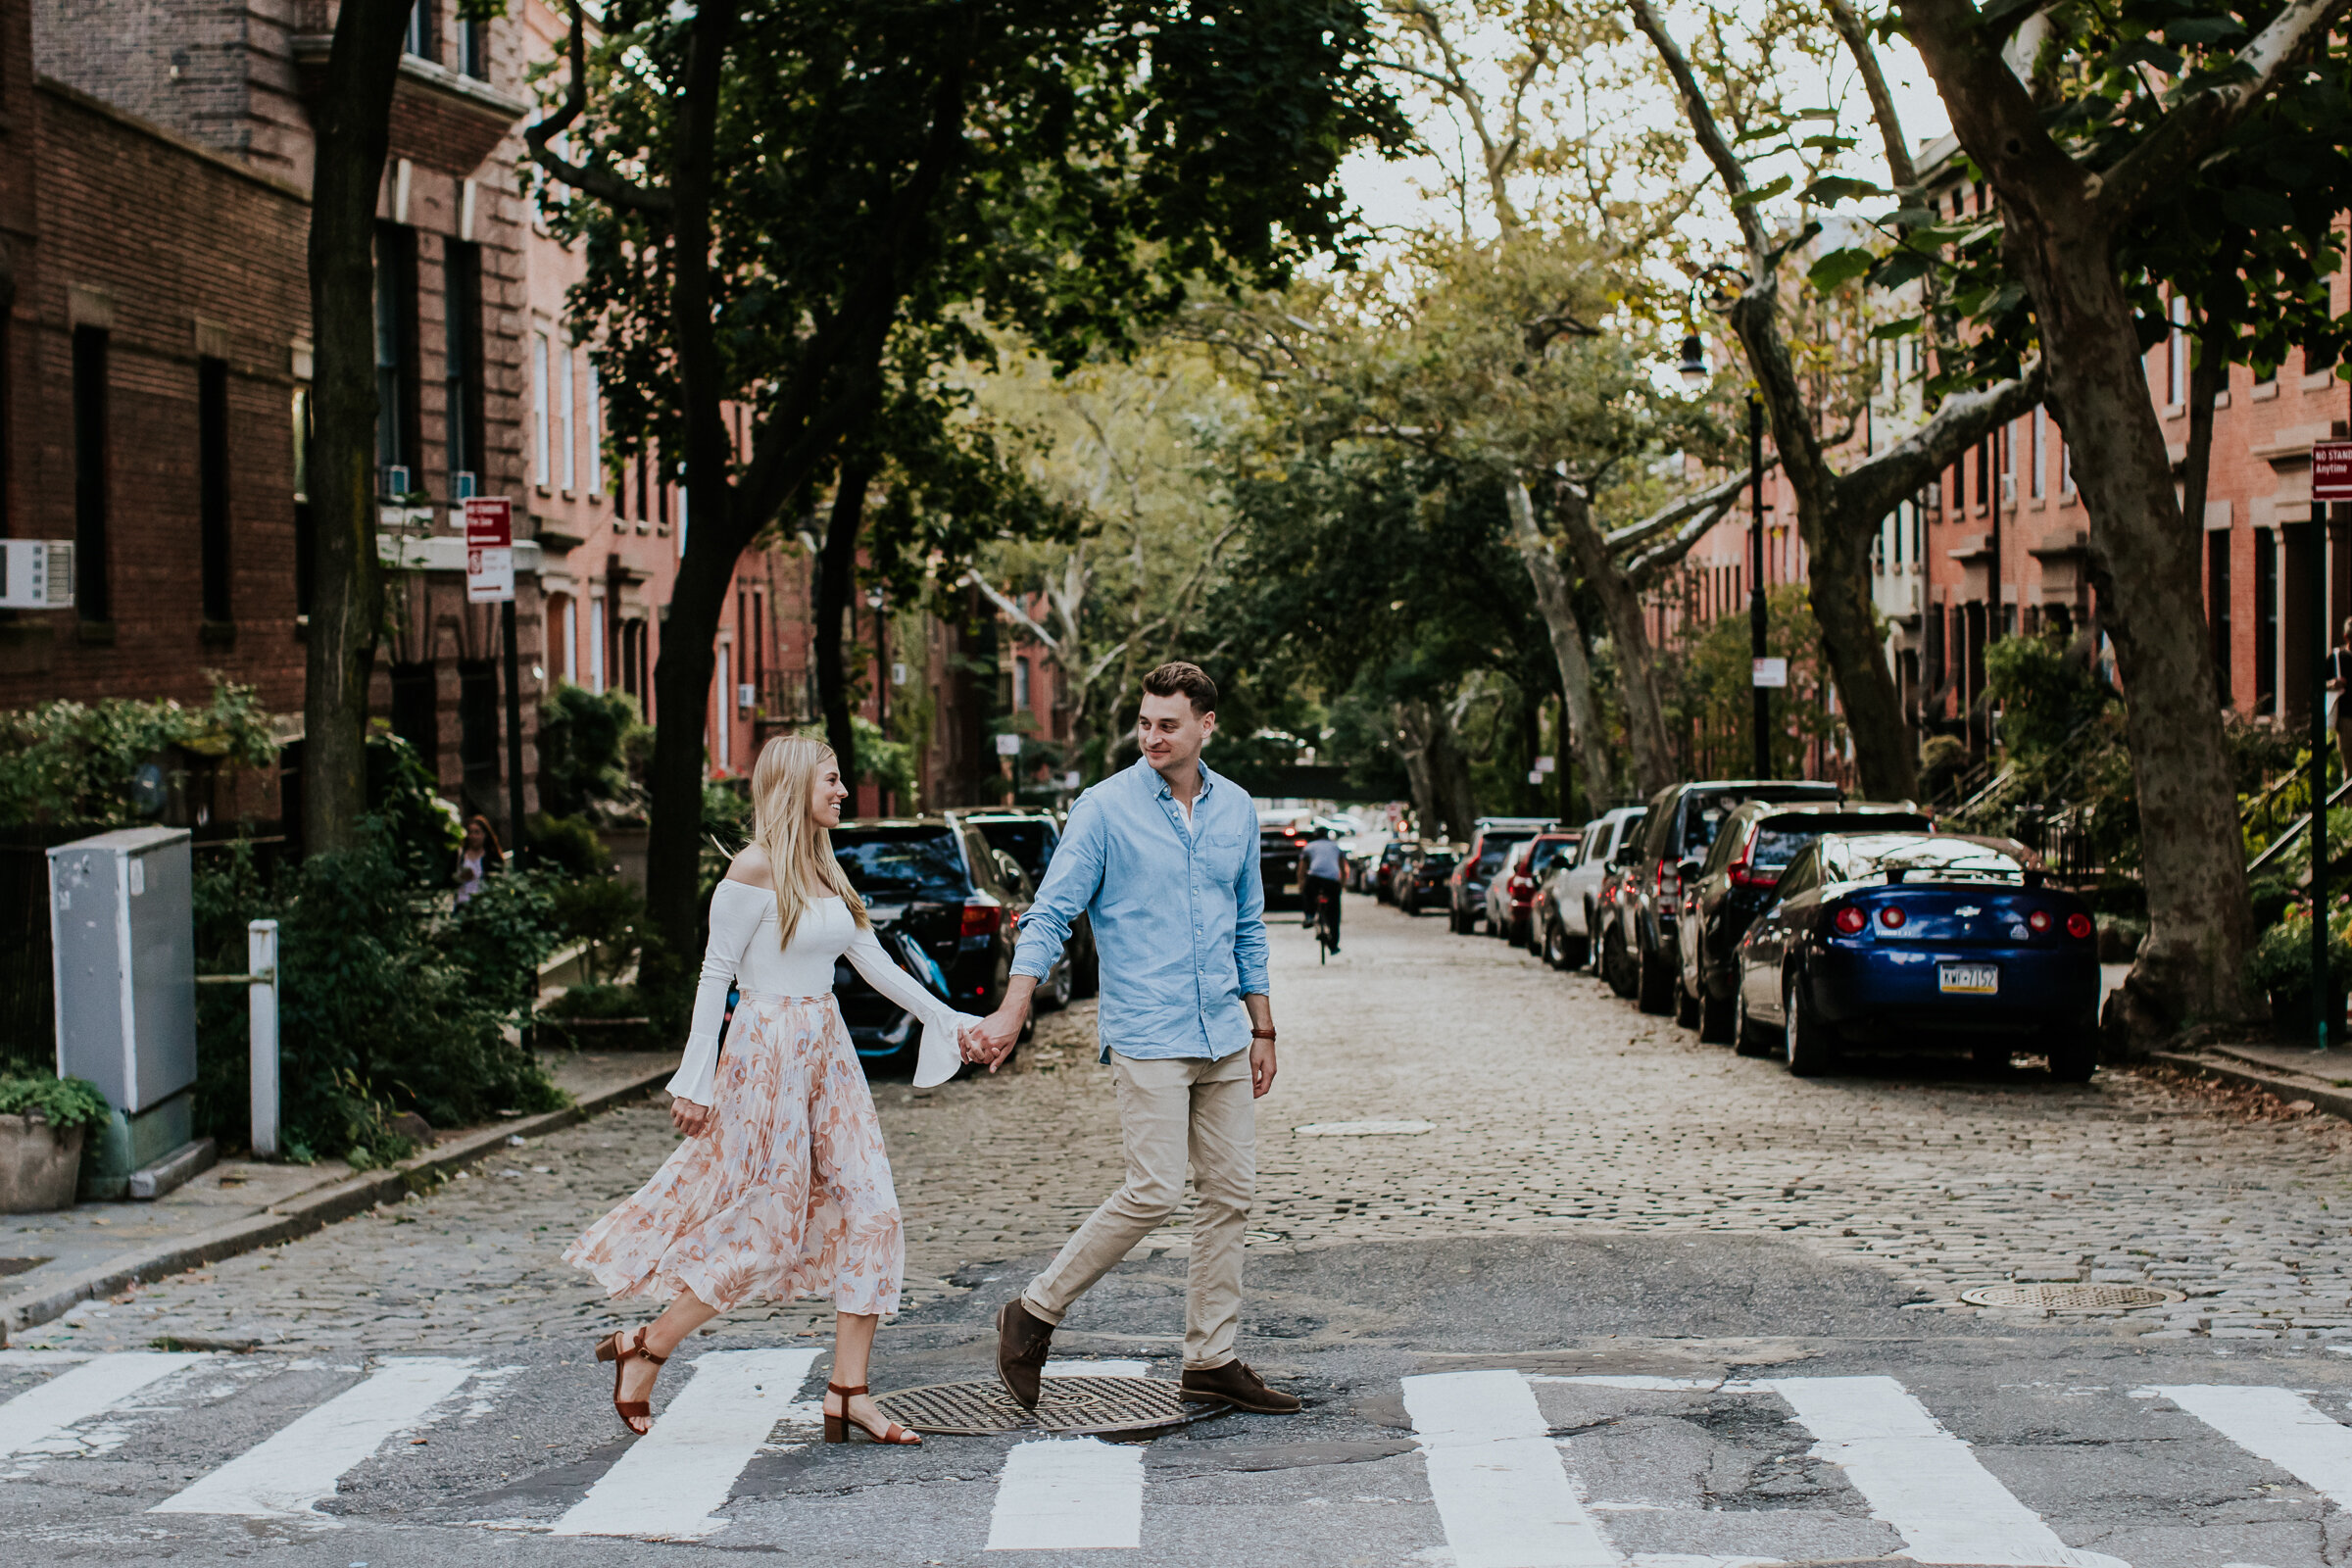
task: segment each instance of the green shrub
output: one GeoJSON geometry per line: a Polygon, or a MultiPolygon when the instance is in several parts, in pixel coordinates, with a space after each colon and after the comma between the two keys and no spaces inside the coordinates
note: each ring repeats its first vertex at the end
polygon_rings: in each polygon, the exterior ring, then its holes
{"type": "Polygon", "coordinates": [[[581,964],[591,980],[611,979],[635,963],[644,920],[643,901],[636,890],[616,875],[566,883],[553,890],[550,915],[562,939],[589,944],[581,964]]]}
{"type": "Polygon", "coordinates": [[[368,734],[366,744],[368,805],[378,825],[384,849],[408,879],[418,887],[444,886],[463,842],[463,825],[457,806],[438,795],[438,781],[406,740],[384,729],[368,734]]]}
{"type": "MultiPolygon", "coordinates": [[[[220,972],[245,968],[247,920],[272,916],[280,922],[281,1127],[289,1153],[341,1154],[362,1163],[397,1158],[409,1146],[388,1128],[391,1115],[414,1109],[435,1126],[466,1126],[506,1112],[556,1108],[564,1096],[505,1031],[522,1020],[538,965],[554,945],[550,888],[532,872],[493,878],[463,909],[453,909],[433,884],[413,878],[390,825],[372,817],[358,849],[315,855],[273,879],[263,878],[242,853],[199,868],[196,890],[199,969],[220,972]]],[[[200,988],[199,1130],[237,1144],[248,1130],[247,1010],[240,988],[200,988]]]]}
{"type": "Polygon", "coordinates": [[[570,987],[537,1014],[543,1037],[552,1036],[575,1050],[655,1050],[657,1037],[647,1021],[647,1004],[637,986],[590,983],[570,987]],[[585,1019],[589,1027],[576,1027],[585,1019]]]}
{"type": "Polygon", "coordinates": [[[552,816],[543,812],[527,817],[525,842],[533,867],[558,870],[573,878],[604,878],[613,869],[612,856],[585,816],[552,816]]]}
{"type": "Polygon", "coordinates": [[[634,776],[653,731],[642,722],[635,700],[619,690],[601,695],[571,683],[560,683],[550,691],[541,708],[539,738],[541,797],[550,811],[559,816],[579,815],[601,805],[616,814],[635,815],[641,808],[634,776]]]}
{"type": "Polygon", "coordinates": [[[137,798],[137,773],[143,764],[173,748],[222,760],[232,766],[267,766],[277,750],[268,715],[254,687],[232,684],[216,673],[211,704],[195,709],[171,700],[107,699],[91,705],[60,700],[34,708],[0,712],[0,822],[12,825],[59,822],[120,828],[154,815],[137,798]]]}
{"type": "Polygon", "coordinates": [[[60,1131],[104,1124],[112,1114],[109,1103],[95,1084],[79,1077],[61,1079],[53,1075],[0,1078],[0,1114],[32,1114],[60,1131]]]}
{"type": "MultiPolygon", "coordinates": [[[[2307,992],[2312,984],[2312,928],[2308,902],[2290,905],[2276,923],[2260,938],[2248,961],[2247,976],[2252,984],[2266,992],[2307,992]]],[[[2328,965],[2329,979],[2337,988],[2352,988],[2352,900],[2339,898],[2328,913],[2328,965]]]]}

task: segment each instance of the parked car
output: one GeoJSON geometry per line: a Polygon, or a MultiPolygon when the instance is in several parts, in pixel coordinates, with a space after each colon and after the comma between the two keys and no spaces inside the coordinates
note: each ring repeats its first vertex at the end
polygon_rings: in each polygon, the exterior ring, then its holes
{"type": "Polygon", "coordinates": [[[1720,825],[1737,807],[1750,800],[1788,802],[1842,800],[1842,790],[1831,783],[1717,780],[1670,785],[1652,798],[1640,842],[1640,874],[1628,878],[1617,906],[1626,948],[1636,967],[1635,999],[1642,1011],[1660,1014],[1671,1010],[1678,970],[1676,926],[1681,903],[1680,866],[1687,858],[1705,856],[1720,825]]]}
{"type": "Polygon", "coordinates": [[[1488,885],[1501,870],[1508,849],[1557,825],[1549,818],[1484,817],[1475,821],[1470,843],[1450,878],[1448,905],[1449,927],[1456,935],[1474,932],[1486,915],[1485,897],[1488,885]]]}
{"type": "Polygon", "coordinates": [[[1969,1045],[1982,1059],[2005,1062],[2018,1049],[2045,1054],[2053,1077],[2068,1082],[2087,1081],[2095,1067],[2095,1030],[2101,990],[2094,918],[2082,900],[2047,883],[2032,853],[2013,841],[1953,834],[1838,833],[1821,836],[1799,851],[1780,879],[1778,902],[1754,921],[1740,949],[1737,1029],[1741,1053],[1761,1055],[1778,1048],[1792,1072],[1807,1076],[1831,1069],[1846,1046],[1917,1050],[1923,1044],[1969,1045]]]}
{"type": "Polygon", "coordinates": [[[1315,834],[1310,812],[1283,810],[1260,812],[1260,862],[1265,906],[1270,908],[1278,906],[1298,906],[1299,860],[1305,845],[1315,834]]]}
{"type": "MultiPolygon", "coordinates": [[[[951,811],[946,814],[978,829],[991,848],[1009,855],[1025,871],[1032,892],[1041,887],[1067,821],[1063,813],[1040,808],[1008,808],[951,811]]],[[[1100,966],[1089,917],[1082,912],[1072,924],[1065,948],[1069,995],[1081,998],[1098,994],[1100,983],[1100,966]]],[[[1041,985],[1038,996],[1051,1007],[1065,1004],[1068,997],[1048,996],[1049,986],[1041,985]]]]}
{"type": "Polygon", "coordinates": [[[1561,969],[1583,969],[1597,951],[1601,882],[1613,858],[1636,834],[1647,808],[1641,807],[1615,808],[1584,825],[1576,854],[1556,860],[1539,890],[1539,914],[1533,939],[1548,962],[1561,969]]]}
{"type": "MultiPolygon", "coordinates": [[[[1010,856],[992,848],[976,827],[945,815],[848,821],[831,831],[835,857],[865,903],[881,946],[907,970],[965,1011],[986,1015],[1002,1004],[1008,981],[1018,920],[1031,902],[1026,873],[1010,856]]],[[[919,1046],[919,1027],[910,1016],[866,986],[845,959],[836,964],[834,990],[855,1047],[869,1068],[911,1070],[919,1046]]],[[[1068,986],[1066,952],[1041,992],[1068,986]]]]}
{"type": "Polygon", "coordinates": [[[1390,842],[1368,868],[1369,891],[1382,903],[1396,904],[1396,874],[1415,847],[1413,841],[1398,839],[1390,842]]]}
{"type": "Polygon", "coordinates": [[[1507,855],[1503,873],[1490,881],[1485,896],[1489,933],[1505,939],[1513,946],[1530,946],[1536,897],[1543,878],[1564,855],[1572,857],[1582,832],[1544,832],[1514,847],[1507,855]]]}
{"type": "Polygon", "coordinates": [[[1396,874],[1396,902],[1405,914],[1418,916],[1425,906],[1444,906],[1449,895],[1450,878],[1460,859],[1460,853],[1450,844],[1415,844],[1396,874]]]}
{"type": "Polygon", "coordinates": [[[1626,935],[1633,924],[1626,909],[1642,874],[1642,837],[1638,833],[1628,836],[1606,865],[1596,893],[1596,919],[1599,923],[1596,965],[1598,973],[1618,996],[1631,1000],[1638,994],[1640,968],[1626,935]]]}
{"type": "Polygon", "coordinates": [[[1933,832],[1934,821],[1910,803],[1855,803],[1791,806],[1751,800],[1736,808],[1721,825],[1704,859],[1687,858],[1680,866],[1683,904],[1677,925],[1678,960],[1677,1018],[1686,1027],[1694,1027],[1704,1042],[1727,1044],[1733,1040],[1740,944],[1752,920],[1776,900],[1779,877],[1802,848],[1827,832],[1933,832]]]}

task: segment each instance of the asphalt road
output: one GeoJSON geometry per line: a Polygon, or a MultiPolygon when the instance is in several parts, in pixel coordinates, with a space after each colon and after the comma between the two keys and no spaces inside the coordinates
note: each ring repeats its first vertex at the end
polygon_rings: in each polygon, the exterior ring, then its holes
{"type": "MultiPolygon", "coordinates": [[[[653,1439],[625,1435],[586,1348],[608,1317],[550,1270],[567,1230],[635,1180],[658,1143],[653,1109],[603,1117],[424,1200],[75,1316],[28,1349],[0,1350],[0,1561],[416,1565],[702,1561],[725,1551],[861,1565],[1065,1562],[1073,1550],[1135,1564],[1697,1568],[1871,1560],[2151,1568],[2315,1568],[2352,1551],[2352,1425],[2341,1144],[2331,1126],[2245,1117],[2121,1076],[2080,1090],[1934,1064],[1806,1082],[1704,1047],[1495,943],[1451,937],[1350,901],[1348,969],[1320,969],[1296,929],[1277,930],[1276,990],[1302,1047],[1263,1120],[1267,1229],[1250,1254],[1243,1355],[1310,1401],[1298,1417],[1216,1416],[1148,1442],[938,1437],[916,1451],[815,1442],[826,1348],[790,1314],[743,1314],[680,1353],[662,1378],[653,1439]],[[1963,1307],[1958,1284],[2042,1274],[2020,1259],[2202,1293],[2159,1312],[2025,1320],[1963,1307]],[[1431,1132],[1348,1137],[1292,1133],[1344,1118],[1423,1115],[1431,1132]],[[263,1343],[247,1355],[187,1348],[229,1333],[263,1343]]],[[[1019,1076],[884,1103],[923,1288],[880,1344],[883,1388],[987,1378],[993,1309],[1026,1280],[1106,1161],[1100,1083],[1076,1052],[1039,1051],[1019,1076]]],[[[1186,1259],[1176,1231],[1086,1298],[1058,1337],[1066,1371],[1175,1377],[1186,1259]]]]}

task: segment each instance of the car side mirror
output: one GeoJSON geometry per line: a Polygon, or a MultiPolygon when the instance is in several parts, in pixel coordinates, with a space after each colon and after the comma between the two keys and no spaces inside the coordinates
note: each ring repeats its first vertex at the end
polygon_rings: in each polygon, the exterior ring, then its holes
{"type": "Polygon", "coordinates": [[[1679,878],[1687,884],[1697,879],[1703,867],[1703,861],[1698,858],[1692,857],[1680,861],[1677,868],[1679,878]]]}

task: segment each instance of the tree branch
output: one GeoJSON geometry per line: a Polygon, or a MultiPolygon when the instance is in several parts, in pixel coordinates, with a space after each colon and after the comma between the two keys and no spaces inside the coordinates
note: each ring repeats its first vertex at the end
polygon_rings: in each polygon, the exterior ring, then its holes
{"type": "Polygon", "coordinates": [[[1038,640],[1043,646],[1058,655],[1062,650],[1062,645],[1046,626],[1032,618],[1017,603],[989,583],[979,571],[975,569],[966,573],[966,580],[979,590],[1009,621],[1038,640]]]}
{"type": "Polygon", "coordinates": [[[1915,164],[1906,145],[1896,107],[1865,24],[1848,0],[1824,0],[1832,22],[1854,59],[1881,134],[1891,186],[1900,189],[1912,187],[1918,180],[1915,164]]]}
{"type": "Polygon", "coordinates": [[[1992,427],[2029,412],[2044,398],[2043,368],[2038,362],[2023,376],[1949,396],[1926,426],[1845,474],[1838,481],[1838,506],[1843,514],[1876,524],[1900,501],[1922,490],[1937,472],[1954,463],[1992,427]]]}
{"type": "Polygon", "coordinates": [[[1687,59],[1648,0],[1628,0],[1637,25],[1650,40],[1683,101],[1694,137],[1728,191],[1743,244],[1751,258],[1760,259],[1768,252],[1768,242],[1742,167],[1721,130],[1704,92],[1687,59]]]}
{"type": "Polygon", "coordinates": [[[669,191],[638,184],[602,164],[578,165],[551,151],[548,143],[575,122],[585,110],[588,74],[585,55],[585,12],[581,0],[569,0],[568,74],[565,95],[561,107],[524,129],[524,137],[531,161],[564,184],[612,208],[665,218],[673,209],[669,191]]]}
{"type": "MultiPolygon", "coordinates": [[[[1750,473],[1743,469],[1715,485],[1673,502],[1639,522],[1608,531],[1602,537],[1602,545],[1614,555],[1638,550],[1661,533],[1674,528],[1695,514],[1717,507],[1727,498],[1736,500],[1740,490],[1750,482],[1750,473]]],[[[1767,472],[1777,466],[1777,458],[1770,458],[1765,465],[1767,472]]]]}

